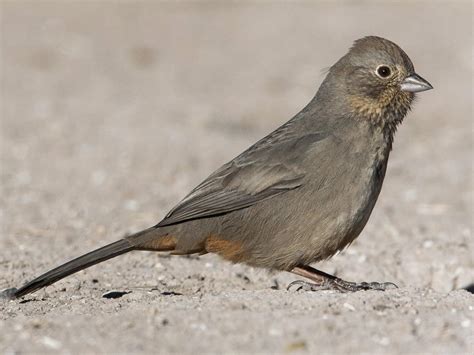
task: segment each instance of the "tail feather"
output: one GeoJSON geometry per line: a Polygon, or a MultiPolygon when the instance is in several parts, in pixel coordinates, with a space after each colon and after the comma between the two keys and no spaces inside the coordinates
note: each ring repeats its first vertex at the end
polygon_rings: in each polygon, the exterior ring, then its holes
{"type": "Polygon", "coordinates": [[[81,256],[55,268],[34,279],[18,289],[11,289],[6,292],[11,298],[18,298],[52,284],[61,279],[74,273],[109,259],[128,252],[136,248],[126,239],[122,239],[81,256]]]}

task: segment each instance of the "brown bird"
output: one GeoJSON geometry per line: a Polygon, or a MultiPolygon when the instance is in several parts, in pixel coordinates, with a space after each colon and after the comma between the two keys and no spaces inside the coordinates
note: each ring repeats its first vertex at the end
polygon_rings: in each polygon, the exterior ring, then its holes
{"type": "Polygon", "coordinates": [[[216,253],[225,259],[235,263],[241,262],[256,267],[288,271],[310,279],[312,283],[295,281],[299,288],[312,290],[331,289],[342,291],[353,291],[369,289],[385,290],[393,283],[358,283],[348,282],[315,269],[308,265],[328,258],[349,245],[361,232],[368,220],[381,189],[395,132],[410,108],[416,92],[433,89],[428,82],[415,73],[413,65],[406,53],[394,43],[379,37],[372,36],[357,40],[347,54],[332,66],[315,96],[306,107],[289,121],[256,143],[212,174],[194,189],[156,225],[72,260],[40,276],[18,289],[8,289],[3,292],[3,297],[18,298],[55,282],[71,274],[103,261],[133,250],[165,251],[173,254],[216,253]]]}

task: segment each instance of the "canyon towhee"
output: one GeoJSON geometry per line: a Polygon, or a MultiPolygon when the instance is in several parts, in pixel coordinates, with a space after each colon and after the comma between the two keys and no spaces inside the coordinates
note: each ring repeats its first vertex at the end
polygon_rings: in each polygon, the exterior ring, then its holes
{"type": "Polygon", "coordinates": [[[312,283],[301,281],[293,282],[300,288],[311,290],[334,289],[341,291],[355,291],[363,289],[385,290],[393,283],[358,283],[348,282],[312,268],[308,264],[328,258],[348,245],[359,235],[367,222],[381,189],[396,128],[410,109],[415,93],[433,88],[428,82],[415,73],[413,65],[406,53],[394,43],[382,38],[372,36],[357,40],[349,52],[332,66],[315,96],[304,109],[289,121],[256,143],[212,174],[193,190],[156,225],[77,258],[42,275],[18,289],[8,289],[3,292],[3,297],[18,298],[55,282],[71,274],[108,259],[133,250],[167,251],[173,254],[215,253],[232,262],[242,262],[252,266],[276,270],[285,270],[310,279],[312,283]]]}

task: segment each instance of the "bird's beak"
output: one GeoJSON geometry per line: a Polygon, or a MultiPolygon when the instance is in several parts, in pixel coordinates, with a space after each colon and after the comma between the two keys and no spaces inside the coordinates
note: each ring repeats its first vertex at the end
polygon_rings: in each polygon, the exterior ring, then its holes
{"type": "Polygon", "coordinates": [[[422,77],[415,73],[411,75],[410,75],[404,79],[402,83],[400,85],[401,90],[403,91],[415,93],[433,89],[432,85],[426,80],[422,78],[422,77]]]}

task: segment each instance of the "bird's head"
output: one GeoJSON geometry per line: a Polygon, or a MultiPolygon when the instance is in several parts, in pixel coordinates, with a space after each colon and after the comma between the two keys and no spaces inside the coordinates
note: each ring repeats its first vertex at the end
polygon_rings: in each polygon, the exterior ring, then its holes
{"type": "Polygon", "coordinates": [[[354,115],[396,127],[403,119],[410,107],[416,93],[432,89],[431,85],[414,71],[414,67],[408,55],[396,44],[380,37],[370,36],[357,40],[347,54],[338,61],[330,70],[331,81],[335,82],[336,89],[343,91],[347,107],[354,115]]]}

